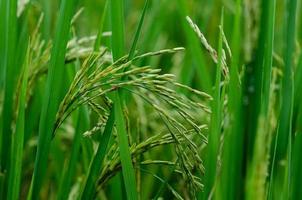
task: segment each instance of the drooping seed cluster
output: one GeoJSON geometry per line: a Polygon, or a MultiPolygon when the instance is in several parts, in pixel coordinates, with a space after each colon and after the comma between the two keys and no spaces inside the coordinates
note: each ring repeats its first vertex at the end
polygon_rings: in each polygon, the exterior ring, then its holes
{"type": "MultiPolygon", "coordinates": [[[[204,134],[204,130],[206,126],[198,124],[192,114],[194,111],[198,112],[211,113],[208,107],[202,103],[191,99],[177,92],[178,89],[186,90],[204,100],[204,101],[213,99],[207,94],[176,82],[173,74],[161,74],[161,69],[155,69],[149,66],[138,67],[133,65],[133,61],[146,57],[181,51],[184,48],[173,48],[139,55],[128,61],[126,56],[113,63],[109,64],[107,59],[108,52],[105,48],[99,53],[92,54],[83,62],[82,66],[76,75],[67,94],[62,102],[58,111],[54,130],[57,130],[67,117],[75,110],[83,105],[88,105],[99,117],[99,122],[90,130],[83,135],[88,136],[102,132],[112,105],[110,98],[110,93],[116,90],[120,90],[125,93],[141,98],[145,104],[149,105],[154,111],[169,134],[160,134],[137,143],[133,143],[131,149],[131,153],[133,160],[137,156],[157,146],[168,144],[173,144],[178,161],[174,161],[175,171],[183,177],[191,189],[192,193],[201,188],[202,184],[200,179],[193,175],[193,171],[197,170],[203,173],[204,169],[199,155],[200,143],[207,143],[207,139],[204,134]],[[196,139],[196,135],[201,142],[197,145],[193,138],[196,139]]],[[[120,166],[118,149],[118,145],[114,144],[107,155],[105,165],[99,181],[101,185],[112,176],[116,173],[120,166]]],[[[150,162],[154,164],[159,164],[166,163],[166,160],[161,162],[150,162]]]]}

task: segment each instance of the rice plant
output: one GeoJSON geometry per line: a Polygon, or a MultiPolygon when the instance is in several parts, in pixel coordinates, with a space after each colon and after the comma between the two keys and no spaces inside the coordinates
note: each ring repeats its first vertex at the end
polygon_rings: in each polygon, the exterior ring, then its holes
{"type": "Polygon", "coordinates": [[[0,0],[0,199],[61,199],[290,199],[301,199],[302,164],[299,153],[302,149],[302,97],[300,93],[302,80],[302,23],[302,2],[298,0],[230,0],[218,1],[176,0],[146,1],[123,0],[69,0],[0,0]]]}

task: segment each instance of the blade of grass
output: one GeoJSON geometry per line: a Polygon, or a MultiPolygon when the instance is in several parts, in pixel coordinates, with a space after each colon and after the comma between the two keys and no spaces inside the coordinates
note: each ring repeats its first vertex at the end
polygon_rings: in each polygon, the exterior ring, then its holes
{"type": "MultiPolygon", "coordinates": [[[[296,121],[295,131],[296,133],[293,140],[292,162],[291,167],[292,165],[291,179],[291,183],[292,189],[290,193],[292,195],[288,198],[295,199],[302,199],[301,181],[302,179],[302,170],[301,172],[302,164],[301,154],[302,146],[302,111],[301,98],[302,96],[300,90],[301,92],[302,78],[302,52],[300,52],[300,55],[298,64],[295,72],[294,75],[295,80],[294,85],[295,90],[294,91],[295,100],[294,101],[294,110],[296,113],[296,121]]],[[[300,24],[300,31],[299,38],[301,42],[302,37],[302,33],[301,26],[300,24]]],[[[302,13],[301,11],[302,7],[301,0],[300,3],[300,18],[301,20],[302,13]]]]}
{"type": "Polygon", "coordinates": [[[1,11],[2,15],[0,20],[1,28],[3,32],[3,38],[1,46],[1,66],[3,74],[2,76],[3,88],[4,90],[2,94],[4,94],[2,111],[0,119],[1,119],[1,132],[0,143],[1,147],[0,152],[0,172],[3,176],[3,178],[0,190],[1,194],[0,198],[6,199],[7,195],[8,185],[8,178],[7,176],[9,168],[10,153],[12,136],[11,124],[13,117],[13,102],[14,93],[18,75],[18,62],[15,58],[15,56],[19,56],[20,52],[15,48],[17,43],[17,0],[12,0],[10,1],[1,1],[1,11]]]}
{"type": "Polygon", "coordinates": [[[272,65],[272,55],[274,44],[273,46],[274,38],[274,31],[276,2],[275,0],[271,0],[269,1],[265,1],[266,5],[265,7],[268,9],[269,15],[267,19],[267,21],[265,25],[267,28],[267,32],[265,35],[265,39],[264,44],[266,47],[264,50],[263,65],[262,86],[261,103],[262,101],[261,108],[261,114],[267,117],[269,108],[270,100],[271,83],[272,65]]]}
{"type": "Polygon", "coordinates": [[[300,105],[300,103],[302,100],[302,96],[300,92],[301,91],[302,79],[302,53],[300,53],[300,56],[297,67],[294,74],[294,97],[295,95],[294,103],[294,110],[297,111],[300,105]]]}
{"type": "MultiPolygon", "coordinates": [[[[187,41],[188,49],[189,53],[194,57],[195,63],[196,68],[195,69],[198,75],[198,81],[199,79],[201,85],[200,86],[204,91],[208,93],[212,93],[211,89],[212,81],[210,78],[211,77],[209,71],[206,66],[201,47],[200,43],[197,37],[194,32],[188,24],[186,20],[186,15],[187,17],[189,12],[187,6],[184,0],[177,0],[178,10],[180,14],[181,18],[181,24],[185,32],[185,36],[187,41]]],[[[189,70],[193,70],[191,68],[186,67],[182,69],[182,80],[188,80],[186,76],[188,75],[186,74],[191,74],[189,70]]],[[[185,82],[184,84],[189,84],[185,82]]]]}
{"type": "Polygon", "coordinates": [[[121,159],[122,169],[127,198],[133,200],[137,199],[136,184],[135,175],[134,171],[129,147],[127,134],[125,124],[122,108],[122,103],[120,99],[120,95],[118,91],[116,91],[114,95],[114,101],[116,105],[115,109],[114,110],[116,118],[115,120],[116,124],[117,134],[118,132],[118,138],[120,158],[121,159]]]}
{"type": "Polygon", "coordinates": [[[50,38],[52,32],[51,29],[51,15],[52,17],[51,9],[53,1],[45,0],[40,0],[43,2],[41,2],[44,15],[43,24],[43,36],[46,41],[48,41],[50,38]]]}
{"type": "Polygon", "coordinates": [[[269,5],[270,1],[261,0],[261,10],[262,10],[261,14],[260,23],[260,30],[258,34],[259,39],[258,40],[258,45],[255,62],[251,67],[247,66],[251,70],[246,70],[245,80],[246,82],[246,87],[245,89],[249,99],[249,103],[247,107],[248,111],[246,115],[247,121],[246,119],[247,143],[248,161],[252,160],[254,149],[256,137],[258,118],[260,114],[261,106],[262,102],[261,100],[262,96],[263,80],[263,75],[264,71],[263,65],[265,58],[264,54],[266,48],[267,40],[268,26],[270,25],[268,22],[268,16],[267,14],[269,9],[269,5]],[[250,92],[252,88],[254,92],[250,92]]]}
{"type": "Polygon", "coordinates": [[[86,107],[81,107],[79,110],[78,114],[78,118],[76,121],[77,126],[74,137],[72,146],[70,159],[67,166],[66,170],[64,170],[63,177],[62,181],[61,181],[57,198],[63,200],[68,199],[68,195],[70,191],[72,182],[72,178],[74,177],[78,159],[80,150],[82,137],[82,133],[86,131],[89,127],[88,126],[88,122],[89,120],[87,114],[86,116],[86,112],[88,112],[86,107]]]}
{"type": "Polygon", "coordinates": [[[283,190],[284,194],[283,198],[288,198],[290,194],[291,163],[292,129],[293,100],[293,90],[294,86],[293,69],[293,56],[295,45],[296,22],[297,0],[288,0],[286,13],[287,19],[286,18],[287,25],[285,31],[285,38],[286,36],[285,44],[284,59],[285,63],[283,71],[284,76],[282,81],[281,104],[281,110],[279,118],[279,123],[276,138],[274,151],[273,155],[271,177],[270,181],[269,194],[269,198],[273,198],[271,185],[274,180],[274,171],[280,171],[276,168],[275,164],[279,162],[279,160],[287,156],[287,165],[285,168],[284,186],[283,190]]]}
{"type": "MultiPolygon", "coordinates": [[[[0,48],[1,46],[0,51],[0,99],[1,103],[3,100],[3,96],[5,77],[5,34],[4,34],[6,29],[5,28],[5,13],[4,0],[0,0],[0,48]]],[[[0,197],[4,196],[3,195],[4,173],[3,175],[2,168],[2,151],[3,131],[3,112],[2,114],[3,105],[0,105],[0,111],[1,109],[0,116],[0,197]]]]}
{"type": "Polygon", "coordinates": [[[101,19],[101,22],[100,23],[98,32],[97,37],[95,41],[94,47],[94,51],[98,51],[100,47],[102,39],[103,29],[105,20],[107,13],[108,1],[110,0],[106,0],[104,7],[103,12],[101,19]]]}
{"type": "Polygon", "coordinates": [[[261,82],[261,87],[258,85],[257,89],[260,89],[261,93],[259,94],[261,98],[261,102],[256,102],[258,107],[260,107],[260,114],[257,118],[257,124],[255,140],[255,145],[253,151],[253,155],[251,163],[248,169],[248,173],[246,183],[246,199],[254,199],[265,198],[266,194],[265,187],[266,183],[268,167],[268,158],[269,150],[271,139],[269,118],[270,110],[271,83],[272,63],[273,48],[274,34],[275,14],[276,0],[271,0],[269,1],[263,1],[263,13],[268,13],[262,15],[261,33],[263,34],[260,39],[262,50],[259,51],[263,54],[259,54],[256,76],[261,82]]]}
{"type": "MultiPolygon", "coordinates": [[[[114,117],[115,112],[110,112],[110,114],[106,123],[105,128],[103,132],[102,137],[100,137],[99,144],[97,150],[89,168],[87,177],[86,178],[84,182],[84,185],[82,194],[81,194],[79,199],[83,199],[85,196],[85,199],[93,199],[94,197],[97,180],[99,175],[101,171],[102,163],[106,154],[110,139],[111,139],[114,122],[115,118],[114,117]]],[[[114,110],[114,106],[110,109],[114,110]]]]}
{"type": "Polygon", "coordinates": [[[21,173],[23,154],[24,134],[25,116],[26,94],[28,78],[29,64],[29,46],[28,48],[24,64],[22,82],[20,94],[18,105],[18,115],[16,123],[16,130],[12,138],[12,149],[9,174],[8,187],[8,191],[7,195],[8,195],[7,199],[15,200],[19,199],[20,186],[21,180],[21,173]]]}
{"type": "Polygon", "coordinates": [[[144,6],[142,14],[136,31],[132,44],[129,55],[128,60],[131,60],[134,56],[134,55],[136,48],[137,44],[141,31],[143,23],[147,9],[149,1],[150,0],[146,0],[144,6]]]}
{"type": "MultiPolygon", "coordinates": [[[[3,0],[0,0],[0,21],[1,19],[0,28],[0,47],[1,45],[0,52],[0,90],[2,94],[4,84],[5,72],[4,57],[5,53],[4,49],[5,51],[4,45],[5,47],[5,42],[4,37],[5,37],[4,33],[5,28],[4,25],[5,25],[4,21],[5,17],[4,6],[3,0]]],[[[2,133],[2,125],[0,128],[0,133],[2,133]]],[[[0,142],[0,150],[1,152],[1,147],[2,145],[0,142]]],[[[2,116],[2,112],[0,116],[1,117],[2,116]]],[[[2,123],[2,120],[0,117],[0,119],[2,123]]],[[[0,137],[3,135],[1,134],[0,134],[0,137]]],[[[0,138],[0,141],[2,141],[1,138],[0,138]]],[[[2,102],[2,99],[1,100],[2,102]]]]}
{"type": "MultiPolygon", "coordinates": [[[[296,133],[293,142],[292,162],[291,185],[292,187],[290,199],[301,199],[302,197],[301,185],[302,173],[301,174],[302,161],[300,158],[300,154],[302,147],[302,106],[300,102],[301,102],[302,96],[300,90],[301,92],[302,78],[302,52],[300,52],[298,63],[294,74],[294,110],[296,113],[296,124],[295,131],[296,133]]],[[[302,13],[302,3],[301,0],[298,4],[297,18],[298,32],[297,30],[298,39],[301,43],[302,35],[302,27],[300,22],[299,24],[299,19],[301,19],[302,13]]]]}
{"type": "MultiPolygon", "coordinates": [[[[297,111],[299,110],[300,103],[302,99],[301,91],[302,79],[302,57],[301,46],[300,46],[300,52],[297,66],[294,72],[294,109],[292,110],[297,111]]],[[[299,19],[301,19],[302,17],[302,2],[300,1],[298,2],[297,11],[297,42],[300,42],[300,45],[301,45],[302,39],[302,26],[300,22],[299,24],[299,19]]],[[[298,115],[298,112],[296,112],[296,115],[298,115]]]]}
{"type": "MultiPolygon", "coordinates": [[[[168,1],[164,0],[159,4],[155,4],[151,2],[148,6],[151,12],[148,14],[149,18],[148,19],[150,20],[146,20],[145,27],[144,37],[142,38],[141,39],[141,43],[140,50],[144,52],[156,48],[160,48],[166,44],[163,42],[158,42],[162,36],[162,35],[161,31],[164,29],[164,25],[167,23],[168,17],[165,17],[170,14],[168,12],[164,12],[167,7],[168,1]]],[[[146,57],[146,58],[139,60],[136,62],[138,66],[144,65],[143,63],[150,61],[150,65],[151,65],[155,64],[157,60],[153,58],[151,61],[150,58],[146,57]]]]}
{"type": "MultiPolygon", "coordinates": [[[[288,196],[292,199],[302,199],[301,183],[302,177],[302,170],[301,172],[302,164],[301,154],[302,144],[302,135],[301,126],[300,129],[296,134],[295,138],[293,142],[293,150],[292,163],[291,184],[292,188],[290,194],[292,195],[288,196]]],[[[300,119],[299,121],[301,125],[302,123],[302,114],[300,111],[300,119]]],[[[300,109],[301,110],[302,112],[302,109],[300,109]]]]}
{"type": "MultiPolygon", "coordinates": [[[[129,147],[124,118],[122,110],[122,103],[120,99],[119,91],[115,91],[113,97],[115,105],[114,109],[116,126],[118,138],[120,157],[122,166],[122,170],[125,186],[127,197],[127,199],[137,199],[136,184],[135,175],[131,157],[129,147]]],[[[124,20],[123,11],[123,1],[111,1],[111,11],[112,33],[112,49],[113,59],[116,60],[122,56],[123,56],[125,50],[124,43],[124,25],[123,18],[124,20]]],[[[148,1],[146,1],[144,9],[138,26],[130,52],[129,58],[134,55],[134,52],[136,48],[137,41],[139,37],[141,30],[142,25],[146,10],[148,1]]]]}
{"type": "Polygon", "coordinates": [[[232,53],[230,75],[229,87],[228,102],[228,115],[230,121],[226,127],[224,138],[224,143],[222,157],[221,181],[220,179],[219,183],[219,191],[220,189],[219,198],[233,199],[240,198],[244,191],[242,174],[238,173],[242,171],[243,152],[239,150],[242,149],[243,145],[243,132],[242,134],[243,125],[240,119],[242,119],[242,102],[241,100],[242,94],[239,75],[239,68],[240,50],[241,36],[242,0],[236,0],[236,10],[232,34],[232,43],[231,45],[232,53]],[[230,180],[234,183],[230,185],[228,184],[230,180]]]}
{"type": "MultiPolygon", "coordinates": [[[[82,165],[84,173],[88,173],[89,167],[91,160],[93,157],[93,144],[90,138],[84,138],[86,137],[82,138],[81,143],[82,155],[81,157],[83,161],[82,165]]],[[[86,118],[88,118],[87,126],[89,127],[89,115],[88,110],[86,113],[85,111],[86,118]]]]}
{"type": "Polygon", "coordinates": [[[265,35],[266,37],[264,43],[266,43],[268,47],[264,49],[263,67],[262,86],[262,90],[261,88],[262,93],[261,102],[262,100],[261,111],[262,113],[266,115],[269,108],[269,99],[271,86],[270,88],[271,81],[272,63],[272,56],[273,48],[274,34],[275,14],[275,10],[276,4],[275,0],[271,0],[269,1],[265,1],[265,8],[269,8],[268,9],[269,14],[265,25],[267,28],[267,32],[265,35]]]}
{"type": "Polygon", "coordinates": [[[125,50],[124,33],[124,14],[123,1],[121,0],[113,0],[115,1],[111,1],[110,7],[111,11],[111,19],[112,33],[111,42],[112,48],[112,52],[113,60],[117,60],[118,59],[125,54],[125,50]]]}
{"type": "Polygon", "coordinates": [[[222,10],[219,35],[218,44],[218,61],[216,70],[215,87],[211,109],[212,111],[210,124],[209,141],[206,152],[205,165],[205,183],[204,181],[205,188],[203,194],[203,199],[208,199],[213,188],[215,183],[216,177],[217,162],[219,147],[220,146],[221,122],[222,113],[221,112],[221,90],[220,85],[221,81],[222,63],[222,41],[223,23],[224,15],[222,10]]]}
{"type": "Polygon", "coordinates": [[[36,157],[34,171],[30,191],[28,195],[28,199],[38,199],[40,190],[42,186],[47,167],[49,150],[53,132],[53,125],[55,118],[56,113],[58,109],[60,101],[60,90],[63,77],[64,63],[66,49],[69,33],[71,19],[75,8],[76,0],[70,1],[64,0],[61,2],[61,6],[58,21],[59,19],[56,29],[56,33],[54,41],[54,45],[52,50],[49,67],[49,72],[46,85],[45,94],[43,101],[42,110],[40,119],[39,130],[38,147],[36,157]]]}
{"type": "Polygon", "coordinates": [[[2,28],[4,28],[3,53],[2,61],[2,65],[4,73],[4,95],[2,115],[2,128],[1,155],[0,168],[3,173],[8,167],[8,162],[10,155],[8,149],[10,150],[12,133],[11,128],[11,124],[13,113],[12,109],[13,105],[13,96],[15,87],[16,77],[16,70],[15,61],[14,57],[16,53],[15,47],[16,43],[17,16],[16,12],[17,4],[16,0],[10,1],[1,1],[1,13],[3,13],[1,20],[2,28]]]}
{"type": "Polygon", "coordinates": [[[28,10],[26,9],[19,21],[21,31],[20,32],[18,42],[18,52],[16,53],[17,59],[14,66],[22,66],[20,75],[25,82],[21,83],[21,90],[17,91],[18,93],[19,102],[16,102],[16,106],[13,111],[17,110],[20,115],[20,120],[18,115],[16,119],[16,129],[14,133],[12,133],[12,141],[11,148],[9,151],[10,158],[9,163],[9,167],[6,174],[8,175],[5,181],[5,185],[7,193],[5,194],[7,199],[18,199],[19,195],[21,176],[21,169],[23,157],[22,158],[23,151],[23,147],[25,135],[24,127],[26,98],[25,99],[26,92],[28,71],[29,59],[29,52],[28,39],[29,41],[28,33],[28,29],[27,16],[28,10]],[[23,87],[25,83],[25,88],[23,87]]]}

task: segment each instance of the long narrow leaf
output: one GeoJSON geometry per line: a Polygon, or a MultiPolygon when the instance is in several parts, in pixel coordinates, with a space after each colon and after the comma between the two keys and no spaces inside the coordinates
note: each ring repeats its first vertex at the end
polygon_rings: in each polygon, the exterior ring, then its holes
{"type": "Polygon", "coordinates": [[[241,98],[242,94],[239,75],[240,44],[242,40],[241,35],[241,19],[242,1],[238,0],[236,2],[236,13],[234,18],[234,22],[232,34],[232,42],[231,46],[232,52],[230,75],[229,89],[228,98],[228,114],[230,122],[226,128],[224,137],[224,141],[222,157],[222,161],[223,165],[221,171],[221,179],[219,182],[219,186],[221,189],[220,198],[233,199],[239,197],[244,190],[244,188],[239,186],[243,184],[243,177],[237,172],[242,170],[243,152],[237,150],[243,148],[243,132],[242,134],[243,125],[241,121],[242,117],[241,107],[242,103],[241,98]],[[233,184],[229,185],[228,186],[229,180],[233,180],[233,184]]]}
{"type": "Polygon", "coordinates": [[[58,109],[60,100],[61,85],[63,77],[63,72],[66,49],[69,33],[71,19],[75,8],[76,0],[69,1],[63,0],[61,4],[59,19],[56,29],[56,33],[54,41],[54,44],[51,55],[46,86],[45,93],[43,101],[42,111],[40,119],[39,130],[38,147],[36,156],[34,172],[32,180],[31,189],[29,193],[29,199],[38,199],[40,190],[42,185],[46,170],[48,161],[48,157],[53,130],[53,125],[55,118],[56,113],[58,109]]]}
{"type": "Polygon", "coordinates": [[[17,21],[17,14],[16,10],[17,6],[17,0],[10,1],[1,1],[1,13],[3,13],[1,19],[1,28],[3,28],[4,34],[3,43],[1,47],[2,51],[1,59],[4,81],[4,95],[2,115],[2,137],[0,137],[2,139],[1,144],[1,155],[0,166],[2,171],[5,171],[8,167],[8,163],[10,155],[8,149],[10,150],[12,133],[11,128],[11,124],[13,112],[13,99],[14,91],[16,84],[16,78],[17,66],[15,66],[15,61],[14,57],[15,53],[17,21]]]}
{"type": "MultiPolygon", "coordinates": [[[[114,111],[115,113],[115,119],[118,138],[119,149],[123,175],[126,191],[127,199],[137,199],[136,184],[135,175],[131,157],[129,147],[128,141],[122,108],[122,101],[120,97],[119,91],[115,91],[113,99],[114,99],[115,107],[114,111]]],[[[112,49],[113,59],[115,60],[121,57],[125,52],[124,39],[123,6],[122,0],[115,1],[111,1],[111,10],[112,32],[112,49]]],[[[138,38],[139,34],[137,32],[135,38],[138,38]]],[[[140,31],[140,26],[139,24],[138,32],[140,31]]],[[[133,48],[136,46],[134,41],[133,48]]],[[[136,39],[133,40],[136,41],[136,39]]]]}
{"type": "Polygon", "coordinates": [[[20,53],[20,52],[16,50],[17,38],[17,0],[12,0],[10,1],[1,1],[0,9],[1,15],[0,23],[2,35],[0,51],[1,55],[0,57],[2,77],[3,86],[1,86],[4,90],[2,94],[4,95],[2,111],[0,119],[1,119],[0,146],[0,169],[3,176],[3,184],[0,184],[0,198],[6,199],[7,195],[8,185],[8,177],[7,175],[10,167],[9,164],[11,153],[10,148],[11,150],[12,134],[11,125],[13,117],[13,100],[18,74],[18,63],[14,57],[20,53]]]}
{"type": "Polygon", "coordinates": [[[105,5],[103,11],[102,18],[101,16],[101,21],[100,23],[98,32],[97,37],[95,41],[94,47],[94,51],[98,51],[100,47],[102,39],[103,29],[104,24],[106,16],[107,12],[108,13],[107,9],[109,0],[106,0],[105,5]]]}
{"type": "MultiPolygon", "coordinates": [[[[190,53],[190,55],[194,57],[194,61],[196,58],[196,62],[194,62],[195,71],[197,72],[198,76],[198,80],[199,80],[201,84],[201,88],[206,92],[210,93],[211,91],[212,79],[211,81],[209,70],[206,65],[204,57],[201,50],[201,46],[194,32],[190,27],[185,19],[189,12],[186,4],[184,0],[177,0],[178,10],[180,14],[181,18],[181,24],[185,32],[185,35],[188,46],[188,49],[190,53]]],[[[183,68],[182,77],[182,81],[188,79],[185,77],[189,74],[191,74],[190,70],[194,70],[193,69],[186,66],[183,68]]],[[[189,82],[185,82],[186,85],[189,82]]]]}
{"type": "Polygon", "coordinates": [[[62,180],[60,185],[57,199],[59,199],[64,200],[68,198],[68,195],[70,191],[72,182],[72,178],[74,177],[77,165],[77,163],[80,151],[82,137],[82,133],[88,129],[88,121],[89,121],[87,113],[87,108],[82,106],[79,110],[78,115],[76,122],[77,125],[73,140],[70,159],[67,166],[66,170],[64,171],[62,180]]]}
{"type": "MultiPolygon", "coordinates": [[[[285,41],[284,59],[285,63],[283,71],[284,75],[282,82],[282,89],[281,110],[279,118],[279,125],[276,138],[272,164],[272,168],[271,177],[270,181],[273,182],[275,174],[274,173],[276,168],[275,163],[287,156],[288,162],[285,171],[285,177],[286,175],[288,180],[284,179],[286,183],[283,189],[283,198],[289,198],[290,185],[291,181],[290,180],[291,176],[290,172],[291,168],[291,154],[292,126],[293,102],[294,97],[293,94],[294,90],[293,65],[293,55],[295,44],[296,18],[297,4],[297,0],[288,0],[287,3],[286,17],[287,25],[285,31],[286,40],[285,41]]],[[[271,198],[273,198],[272,193],[272,186],[269,192],[271,198]]]]}
{"type": "Polygon", "coordinates": [[[134,38],[130,51],[128,59],[131,60],[134,56],[134,55],[136,48],[137,44],[141,31],[144,19],[148,5],[149,1],[150,0],[146,0],[145,3],[141,17],[138,25],[137,30],[135,34],[134,38]]]}
{"type": "Polygon", "coordinates": [[[213,97],[214,99],[212,103],[212,111],[210,128],[209,139],[209,143],[207,147],[206,166],[205,184],[204,197],[203,199],[208,199],[213,188],[215,183],[216,177],[217,162],[219,147],[220,146],[221,122],[222,115],[221,110],[221,90],[220,85],[221,81],[222,63],[222,45],[223,23],[223,10],[222,12],[220,26],[219,38],[218,43],[218,60],[216,72],[215,83],[215,89],[213,97]]]}
{"type": "MultiPolygon", "coordinates": [[[[83,199],[85,196],[85,199],[93,199],[93,196],[95,191],[98,175],[99,175],[101,171],[102,163],[106,154],[107,150],[112,134],[114,123],[115,118],[114,117],[115,112],[110,112],[110,114],[106,123],[106,125],[102,135],[100,138],[98,147],[94,157],[91,163],[88,173],[87,178],[85,179],[83,192],[80,199],[83,199]]],[[[114,106],[110,109],[114,110],[114,106]]]]}
{"type": "Polygon", "coordinates": [[[24,65],[23,70],[23,74],[20,94],[18,106],[18,115],[16,125],[16,130],[12,138],[12,150],[9,175],[8,190],[8,199],[16,200],[19,199],[20,186],[21,180],[21,173],[23,153],[24,135],[25,115],[26,95],[28,78],[29,64],[29,46],[28,48],[24,65]]]}
{"type": "Polygon", "coordinates": [[[255,199],[264,198],[266,195],[265,187],[266,176],[268,169],[268,157],[271,138],[270,131],[270,125],[271,124],[267,123],[269,115],[270,109],[271,84],[272,62],[274,35],[275,14],[276,0],[271,0],[267,1],[263,1],[263,13],[268,13],[262,15],[263,19],[263,23],[261,25],[263,35],[261,39],[263,49],[260,52],[264,55],[259,55],[259,62],[257,66],[257,78],[262,82],[256,87],[262,92],[259,94],[261,101],[257,102],[259,109],[259,114],[257,117],[255,132],[255,145],[253,151],[253,155],[250,167],[248,173],[247,183],[246,188],[246,199],[255,199]]]}

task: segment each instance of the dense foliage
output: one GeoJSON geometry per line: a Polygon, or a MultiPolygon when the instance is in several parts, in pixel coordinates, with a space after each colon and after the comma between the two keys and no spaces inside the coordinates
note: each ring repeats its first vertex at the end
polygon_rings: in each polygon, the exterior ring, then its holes
{"type": "Polygon", "coordinates": [[[302,56],[301,46],[302,38],[302,2],[298,0],[145,0],[0,0],[0,199],[204,199],[302,199],[302,160],[299,155],[302,150],[302,56]]]}

